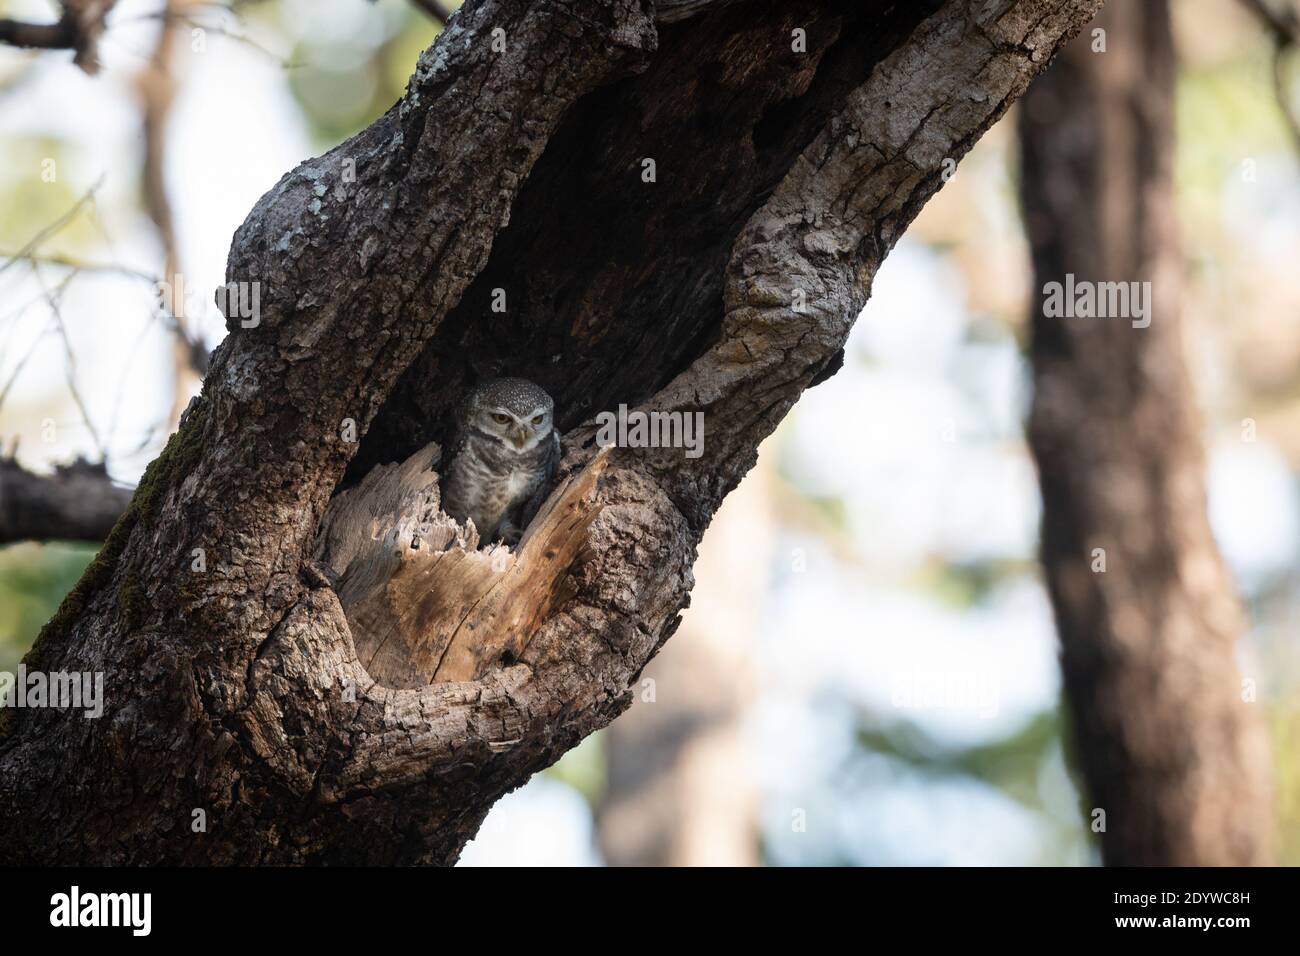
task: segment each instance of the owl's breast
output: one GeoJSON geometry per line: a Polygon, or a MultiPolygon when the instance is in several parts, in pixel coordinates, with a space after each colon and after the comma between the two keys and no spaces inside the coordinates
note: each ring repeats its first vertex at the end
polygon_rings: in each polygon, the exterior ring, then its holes
{"type": "Polygon", "coordinates": [[[540,446],[522,455],[513,454],[497,441],[477,440],[472,435],[462,445],[450,468],[444,505],[446,512],[460,521],[472,519],[483,541],[494,540],[502,523],[512,519],[514,512],[532,497],[553,471],[545,456],[554,453],[556,449],[540,446]]]}
{"type": "Polygon", "coordinates": [[[535,468],[515,467],[504,477],[502,492],[504,497],[511,503],[518,502],[532,494],[538,483],[538,475],[535,468]]]}

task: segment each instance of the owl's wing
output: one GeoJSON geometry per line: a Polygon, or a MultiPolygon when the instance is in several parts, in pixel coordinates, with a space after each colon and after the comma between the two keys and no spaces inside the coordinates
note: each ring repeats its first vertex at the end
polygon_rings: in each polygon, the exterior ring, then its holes
{"type": "Polygon", "coordinates": [[[440,508],[449,515],[454,512],[460,516],[460,520],[464,519],[466,512],[464,504],[461,500],[466,490],[461,482],[453,481],[462,454],[465,450],[467,443],[467,435],[463,429],[458,429],[451,443],[449,453],[443,455],[439,468],[440,508]]]}
{"type": "Polygon", "coordinates": [[[553,480],[562,456],[561,447],[561,440],[557,430],[552,429],[551,436],[551,447],[544,464],[544,469],[547,486],[553,480]]]}
{"type": "Polygon", "coordinates": [[[558,432],[553,430],[547,452],[541,463],[543,480],[534,493],[523,506],[520,513],[520,526],[526,528],[538,511],[552,490],[553,482],[561,457],[561,444],[558,432]]]}
{"type": "Polygon", "coordinates": [[[464,450],[468,442],[468,434],[466,429],[458,426],[456,429],[450,445],[449,451],[443,455],[442,462],[444,469],[443,477],[445,482],[448,472],[464,450]]]}

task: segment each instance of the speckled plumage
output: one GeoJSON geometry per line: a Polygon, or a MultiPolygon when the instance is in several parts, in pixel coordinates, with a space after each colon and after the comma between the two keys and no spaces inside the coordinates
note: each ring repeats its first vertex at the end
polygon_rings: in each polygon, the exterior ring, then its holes
{"type": "Polygon", "coordinates": [[[521,378],[503,378],[487,382],[475,388],[461,405],[456,439],[453,444],[444,483],[443,510],[458,521],[472,520],[483,544],[501,540],[514,545],[546,494],[560,459],[560,438],[553,426],[554,401],[541,387],[521,378]]]}

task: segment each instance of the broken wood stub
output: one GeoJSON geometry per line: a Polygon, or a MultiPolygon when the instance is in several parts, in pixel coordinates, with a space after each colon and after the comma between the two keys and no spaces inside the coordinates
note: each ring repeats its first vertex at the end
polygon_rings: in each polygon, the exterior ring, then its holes
{"type": "Polygon", "coordinates": [[[439,475],[440,447],[432,442],[401,463],[376,466],[356,486],[338,494],[329,504],[317,543],[316,558],[329,572],[349,623],[359,660],[378,683],[401,689],[432,683],[476,680],[496,666],[513,663],[541,624],[575,594],[570,573],[582,555],[589,527],[599,511],[593,496],[609,455],[604,449],[554,489],[514,550],[499,544],[478,550],[478,536],[472,525],[464,527],[440,510],[439,475]]]}

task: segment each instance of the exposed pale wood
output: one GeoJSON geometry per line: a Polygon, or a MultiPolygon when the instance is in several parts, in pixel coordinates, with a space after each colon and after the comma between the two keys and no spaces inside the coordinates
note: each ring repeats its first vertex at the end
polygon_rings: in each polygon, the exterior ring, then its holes
{"type": "MultiPolygon", "coordinates": [[[[608,461],[609,449],[603,449],[552,493],[529,526],[514,555],[504,562],[475,551],[479,566],[502,567],[500,573],[493,570],[491,578],[472,577],[478,597],[452,631],[432,679],[436,681],[470,680],[482,677],[492,665],[511,663],[521,657],[531,635],[563,604],[577,595],[573,574],[586,549],[588,532],[601,507],[593,495],[608,461]]],[[[449,592],[464,594],[468,588],[448,578],[449,592]]]]}
{"type": "Polygon", "coordinates": [[[432,443],[399,465],[378,466],[357,486],[334,497],[326,515],[316,554],[336,580],[336,590],[350,626],[358,657],[373,679],[388,687],[418,687],[433,682],[478,679],[492,664],[513,662],[523,651],[531,634],[565,601],[576,593],[569,576],[585,545],[587,531],[598,510],[592,496],[608,458],[604,450],[551,493],[514,551],[499,544],[477,551],[478,536],[439,511],[438,446],[432,443]]]}

